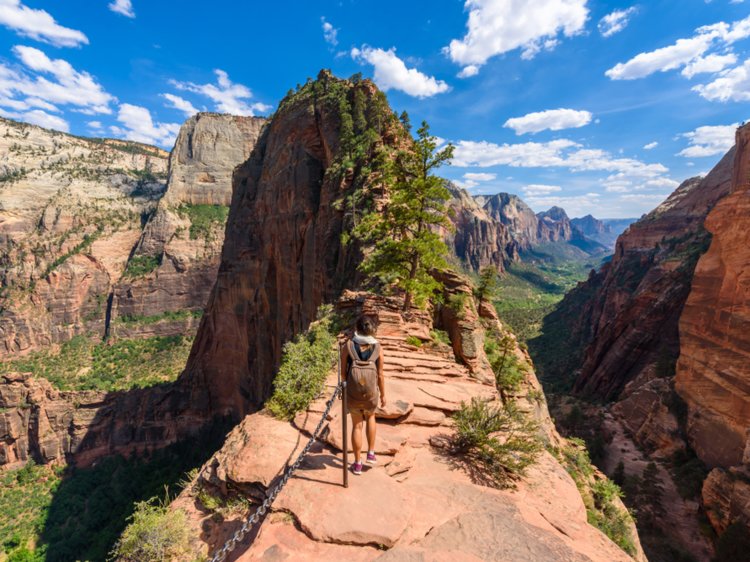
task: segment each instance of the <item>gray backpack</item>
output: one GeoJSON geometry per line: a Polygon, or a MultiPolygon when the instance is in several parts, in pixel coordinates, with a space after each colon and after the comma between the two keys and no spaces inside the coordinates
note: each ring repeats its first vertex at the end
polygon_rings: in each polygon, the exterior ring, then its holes
{"type": "Polygon", "coordinates": [[[380,355],[380,343],[374,344],[372,352],[367,360],[361,359],[353,341],[349,340],[346,345],[349,357],[349,365],[347,379],[347,396],[350,409],[360,409],[368,411],[373,411],[377,408],[379,395],[378,378],[378,367],[377,362],[380,355]]]}

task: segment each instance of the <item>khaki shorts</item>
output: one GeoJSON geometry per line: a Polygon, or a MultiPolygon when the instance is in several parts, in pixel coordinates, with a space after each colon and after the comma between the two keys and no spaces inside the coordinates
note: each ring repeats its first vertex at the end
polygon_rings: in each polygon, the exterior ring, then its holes
{"type": "Polygon", "coordinates": [[[361,416],[364,418],[370,417],[370,416],[374,415],[375,411],[374,409],[368,409],[356,407],[348,407],[348,414],[356,414],[361,416]]]}

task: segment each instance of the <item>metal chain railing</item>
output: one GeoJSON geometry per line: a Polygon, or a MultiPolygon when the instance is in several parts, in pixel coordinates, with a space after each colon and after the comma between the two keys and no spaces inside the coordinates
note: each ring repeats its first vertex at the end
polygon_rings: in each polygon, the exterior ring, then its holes
{"type": "Polygon", "coordinates": [[[259,508],[244,523],[212,558],[210,562],[222,562],[230,552],[234,550],[239,542],[243,540],[246,535],[261,519],[266,513],[291,476],[297,469],[308,453],[313,444],[318,438],[320,432],[336,399],[342,391],[342,385],[339,384],[328,402],[319,422],[310,439],[293,464],[287,467],[283,477],[270,492],[259,508]]]}

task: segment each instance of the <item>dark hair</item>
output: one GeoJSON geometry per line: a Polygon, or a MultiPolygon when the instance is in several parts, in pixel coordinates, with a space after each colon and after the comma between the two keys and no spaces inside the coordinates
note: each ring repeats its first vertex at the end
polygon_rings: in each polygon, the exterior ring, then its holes
{"type": "Polygon", "coordinates": [[[356,325],[356,331],[360,334],[365,336],[369,336],[374,335],[377,329],[377,324],[376,320],[373,316],[367,315],[363,315],[358,318],[356,325]]]}

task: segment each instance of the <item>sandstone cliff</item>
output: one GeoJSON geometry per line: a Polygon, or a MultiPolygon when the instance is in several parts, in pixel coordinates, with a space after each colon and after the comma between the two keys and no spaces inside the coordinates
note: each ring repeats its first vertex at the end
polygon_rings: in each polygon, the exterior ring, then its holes
{"type": "Polygon", "coordinates": [[[596,218],[589,214],[583,217],[571,219],[571,226],[579,231],[586,237],[602,244],[610,249],[614,249],[618,235],[611,226],[603,221],[596,218]]]}
{"type": "Polygon", "coordinates": [[[677,323],[690,288],[693,269],[698,258],[706,250],[708,237],[702,225],[710,209],[729,191],[734,149],[704,178],[687,180],[659,207],[631,226],[618,240],[612,260],[597,271],[592,271],[589,279],[570,292],[545,322],[543,335],[531,343],[544,380],[566,381],[574,386],[576,392],[607,400],[616,399],[626,384],[648,370],[647,379],[654,378],[653,371],[660,359],[666,365],[675,360],[679,350],[677,323]]]}
{"type": "Polygon", "coordinates": [[[0,357],[26,352],[66,341],[76,335],[89,333],[103,336],[106,328],[107,298],[125,270],[128,258],[140,235],[142,218],[150,213],[163,192],[167,166],[167,154],[160,149],[132,142],[81,138],[0,118],[0,154],[4,155],[0,169],[0,231],[3,291],[0,298],[0,357]]]}
{"type": "Polygon", "coordinates": [[[262,118],[200,113],[188,120],[182,127],[169,160],[169,175],[166,190],[155,212],[148,221],[131,257],[130,262],[146,264],[136,274],[124,277],[115,288],[111,318],[112,326],[111,334],[120,337],[135,337],[147,335],[193,334],[214,283],[218,270],[226,220],[232,195],[232,174],[235,167],[247,160],[266,121],[262,118]]]}
{"type": "Polygon", "coordinates": [[[488,265],[500,272],[504,271],[508,264],[517,260],[522,238],[491,214],[464,190],[450,183],[449,187],[452,197],[449,203],[450,215],[456,231],[446,234],[449,246],[454,254],[464,266],[477,272],[488,265]]]}
{"type": "MultiPolygon", "coordinates": [[[[715,233],[724,233],[730,240],[741,231],[742,197],[743,188],[736,178],[746,164],[739,149],[732,149],[705,178],[688,179],[659,207],[634,224],[619,237],[612,260],[569,293],[555,311],[546,318],[542,336],[529,345],[548,388],[574,393],[607,404],[606,415],[611,427],[620,427],[646,456],[642,463],[653,459],[668,462],[676,452],[689,459],[692,448],[705,463],[727,467],[741,463],[746,443],[745,394],[740,380],[748,362],[739,354],[744,336],[733,336],[732,326],[742,325],[726,311],[735,310],[742,299],[728,264],[747,263],[747,258],[740,249],[745,242],[722,244],[715,233]],[[675,379],[677,357],[680,376],[675,379]],[[688,404],[686,420],[683,397],[688,404]]],[[[703,506],[717,531],[722,532],[743,511],[739,507],[748,491],[735,467],[727,472],[718,470],[704,483],[703,506]]],[[[686,548],[691,548],[684,526],[677,522],[661,532],[674,537],[686,548]]],[[[699,558],[706,561],[710,555],[703,552],[699,558]]],[[[697,506],[685,516],[694,517],[697,506]]],[[[666,470],[662,478],[672,479],[666,470]]],[[[675,488],[670,479],[666,488],[675,488]]]]}
{"type": "Polygon", "coordinates": [[[747,482],[750,471],[750,293],[750,139],[750,127],[744,126],[737,131],[736,150],[730,193],[715,206],[705,221],[705,227],[712,236],[710,248],[699,260],[694,273],[691,290],[680,319],[680,351],[674,387],[687,404],[687,433],[690,443],[700,458],[710,467],[718,467],[709,477],[704,486],[704,500],[715,527],[722,531],[734,520],[742,520],[750,529],[750,487],[747,482]]]}

